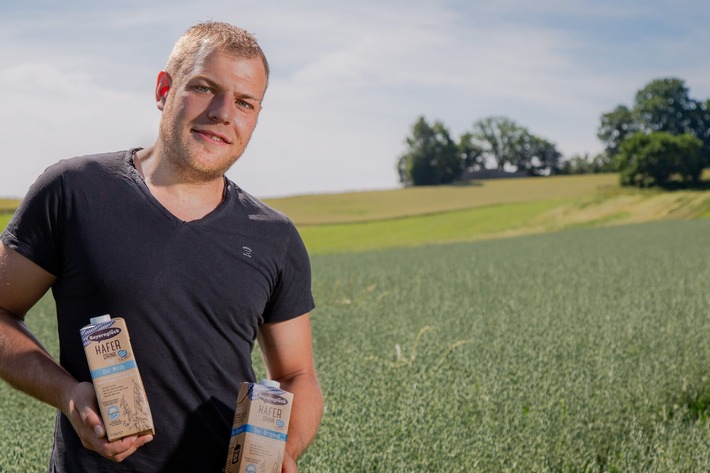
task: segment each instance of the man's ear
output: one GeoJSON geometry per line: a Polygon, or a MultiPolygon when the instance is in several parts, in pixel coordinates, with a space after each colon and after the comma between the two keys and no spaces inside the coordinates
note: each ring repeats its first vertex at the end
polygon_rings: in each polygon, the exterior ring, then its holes
{"type": "Polygon", "coordinates": [[[172,85],[172,78],[170,74],[166,71],[162,71],[158,74],[155,92],[155,96],[157,104],[157,108],[162,111],[164,108],[167,97],[169,92],[172,85]]]}

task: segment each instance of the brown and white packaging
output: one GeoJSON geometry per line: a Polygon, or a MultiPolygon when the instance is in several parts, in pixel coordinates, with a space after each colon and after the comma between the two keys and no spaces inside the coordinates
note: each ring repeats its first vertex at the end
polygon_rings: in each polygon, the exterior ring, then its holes
{"type": "Polygon", "coordinates": [[[293,398],[293,394],[280,389],[279,383],[271,380],[262,380],[261,384],[245,382],[240,385],[227,458],[225,473],[280,473],[282,464],[293,398]]]}
{"type": "Polygon", "coordinates": [[[112,441],[130,435],[146,433],[155,434],[154,425],[147,398],[131,345],[127,328],[123,318],[106,315],[90,319],[90,324],[84,327],[80,331],[97,398],[99,408],[104,424],[108,440],[112,441]]]}

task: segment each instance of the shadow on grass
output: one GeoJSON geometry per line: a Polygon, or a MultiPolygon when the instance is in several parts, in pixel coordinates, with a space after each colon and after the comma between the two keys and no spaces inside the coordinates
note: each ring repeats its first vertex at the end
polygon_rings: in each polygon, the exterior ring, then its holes
{"type": "Polygon", "coordinates": [[[671,418],[678,416],[682,416],[682,420],[687,423],[694,424],[699,421],[705,421],[710,419],[710,386],[703,386],[705,387],[694,389],[690,389],[686,391],[672,404],[673,408],[668,410],[666,413],[671,418]]]}
{"type": "Polygon", "coordinates": [[[710,415],[710,387],[698,393],[694,394],[696,395],[689,394],[682,399],[682,404],[688,408],[688,421],[695,422],[699,420],[707,420],[710,415]]]}

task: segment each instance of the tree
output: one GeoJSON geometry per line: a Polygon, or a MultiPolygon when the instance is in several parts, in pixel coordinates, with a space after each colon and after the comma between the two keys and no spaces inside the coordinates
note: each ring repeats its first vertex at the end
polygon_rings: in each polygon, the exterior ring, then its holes
{"type": "Polygon", "coordinates": [[[554,144],[544,139],[531,134],[526,128],[507,118],[498,116],[484,118],[474,123],[472,133],[465,135],[469,146],[476,147],[479,151],[476,162],[482,165],[491,164],[502,171],[507,166],[511,166],[530,175],[540,175],[552,172],[558,167],[561,156],[554,144]]]}
{"type": "Polygon", "coordinates": [[[710,101],[701,102],[690,97],[688,89],[683,80],[676,78],[665,78],[651,81],[635,93],[632,110],[621,104],[611,112],[602,115],[597,135],[604,145],[606,154],[612,159],[620,152],[620,145],[626,138],[636,132],[643,132],[647,134],[655,132],[667,132],[673,135],[692,133],[702,141],[701,157],[710,165],[710,101]]]}
{"type": "Polygon", "coordinates": [[[513,158],[511,162],[516,167],[518,171],[525,171],[528,175],[535,176],[556,173],[559,168],[562,155],[556,148],[554,144],[540,137],[528,133],[523,140],[523,153],[516,154],[513,158]]]}
{"type": "Polygon", "coordinates": [[[526,129],[520,126],[514,121],[504,117],[495,116],[476,121],[473,126],[472,140],[482,149],[482,157],[487,161],[495,165],[495,169],[503,170],[506,164],[512,164],[513,156],[521,153],[524,143],[525,138],[528,133],[526,129]]]}
{"type": "Polygon", "coordinates": [[[482,166],[484,157],[484,149],[479,145],[475,141],[473,134],[468,131],[460,136],[458,146],[458,150],[461,160],[462,158],[464,171],[473,171],[476,166],[482,166]]]}
{"type": "Polygon", "coordinates": [[[615,171],[615,162],[610,162],[605,152],[591,157],[586,153],[583,155],[573,155],[567,159],[561,162],[556,174],[568,175],[573,174],[602,173],[615,171]]]}
{"type": "Polygon", "coordinates": [[[648,133],[638,132],[629,137],[622,143],[617,157],[620,170],[620,178],[622,185],[642,187],[650,187],[654,186],[667,187],[674,183],[683,184],[695,184],[699,182],[703,167],[703,163],[700,154],[702,146],[701,140],[691,133],[687,133],[680,135],[674,135],[668,132],[656,132],[648,133]]]}
{"type": "Polygon", "coordinates": [[[705,156],[705,166],[710,166],[710,98],[704,102],[697,102],[697,107],[691,113],[691,128],[693,132],[703,143],[703,148],[700,156],[705,156]]]}
{"type": "Polygon", "coordinates": [[[597,136],[603,143],[608,156],[613,157],[618,153],[621,142],[628,136],[639,130],[639,125],[634,113],[627,107],[623,105],[619,105],[611,112],[602,115],[601,120],[601,124],[597,132],[597,136]]]}
{"type": "Polygon", "coordinates": [[[436,121],[430,127],[424,117],[420,117],[412,128],[412,135],[406,138],[406,143],[409,151],[400,156],[398,163],[398,170],[401,183],[407,186],[414,185],[434,185],[447,184],[452,182],[460,177],[463,169],[463,164],[457,144],[452,140],[448,131],[442,122],[436,121]]]}
{"type": "Polygon", "coordinates": [[[636,93],[634,101],[634,112],[637,118],[641,130],[648,132],[663,131],[676,135],[690,132],[694,132],[692,113],[700,105],[697,101],[690,98],[688,89],[682,80],[675,78],[666,78],[651,81],[636,93]]]}

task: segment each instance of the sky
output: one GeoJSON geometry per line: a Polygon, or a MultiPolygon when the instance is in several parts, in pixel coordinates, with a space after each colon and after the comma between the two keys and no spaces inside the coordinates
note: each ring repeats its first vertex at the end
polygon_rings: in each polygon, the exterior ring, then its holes
{"type": "Polygon", "coordinates": [[[555,144],[564,157],[597,153],[603,149],[596,135],[601,115],[621,104],[632,106],[635,92],[654,79],[673,77],[683,79],[693,99],[710,99],[710,4],[705,0],[359,0],[355,2],[316,0],[242,0],[157,1],[26,0],[1,2],[0,11],[0,138],[4,148],[0,170],[0,197],[22,197],[43,169],[62,158],[150,145],[155,141],[160,115],[154,100],[155,81],[176,39],[192,24],[207,20],[227,21],[254,33],[271,65],[271,79],[258,124],[247,150],[227,176],[259,198],[400,188],[395,163],[406,150],[405,140],[419,116],[443,122],[455,140],[473,128],[473,122],[491,116],[504,116],[555,144]]]}

